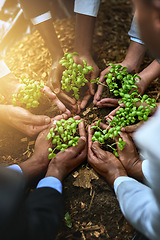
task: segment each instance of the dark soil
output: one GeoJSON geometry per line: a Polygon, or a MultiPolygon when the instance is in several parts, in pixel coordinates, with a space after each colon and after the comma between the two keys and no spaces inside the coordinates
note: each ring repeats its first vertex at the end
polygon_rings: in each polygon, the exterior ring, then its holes
{"type": "MultiPolygon", "coordinates": [[[[113,190],[111,189],[103,178],[95,173],[86,161],[86,162],[67,177],[64,183],[64,189],[63,193],[65,202],[65,213],[69,211],[72,221],[72,228],[68,228],[63,220],[61,229],[57,237],[58,240],[87,240],[97,239],[102,240],[110,239],[108,240],[131,240],[135,233],[135,231],[124,218],[121,212],[113,190]]],[[[130,1],[120,0],[102,0],[97,21],[93,47],[95,60],[101,70],[105,69],[109,62],[117,63],[123,60],[129,44],[129,40],[128,33],[132,17],[132,6],[130,1]]],[[[27,36],[21,41],[16,43],[14,47],[8,52],[5,61],[18,78],[23,74],[31,78],[37,79],[47,80],[48,75],[51,64],[51,57],[45,45],[38,32],[34,31],[31,35],[27,36]]],[[[7,165],[24,161],[31,156],[33,151],[35,138],[27,137],[13,128],[1,123],[0,126],[0,157],[2,165],[7,165]]],[[[54,23],[58,36],[65,51],[72,51],[74,42],[74,27],[75,17],[68,19],[56,20],[54,23]]],[[[80,114],[85,120],[86,126],[99,119],[103,119],[112,109],[108,108],[99,109],[90,101],[86,109],[80,114]]],[[[34,112],[37,114],[46,114],[52,117],[60,113],[54,104],[43,98],[39,108],[34,112]]],[[[160,85],[157,79],[146,92],[158,100],[160,85]]],[[[150,57],[146,57],[142,67],[144,67],[151,61],[150,57]]]]}

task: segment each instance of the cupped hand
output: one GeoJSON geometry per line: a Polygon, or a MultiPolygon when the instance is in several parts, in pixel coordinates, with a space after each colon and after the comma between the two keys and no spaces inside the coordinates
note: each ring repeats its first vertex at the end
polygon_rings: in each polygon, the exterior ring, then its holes
{"type": "Polygon", "coordinates": [[[51,121],[51,120],[48,116],[42,115],[35,115],[24,109],[20,107],[15,107],[11,105],[3,105],[1,107],[3,114],[1,117],[2,121],[3,121],[13,127],[27,135],[31,137],[35,136],[36,135],[48,127],[51,121]]]}
{"type": "Polygon", "coordinates": [[[74,60],[76,64],[81,64],[83,67],[83,60],[85,60],[86,61],[88,66],[92,66],[94,70],[95,71],[90,71],[86,76],[86,77],[88,81],[86,90],[84,91],[82,100],[78,102],[79,109],[84,109],[86,106],[88,102],[91,97],[91,96],[95,94],[95,84],[90,82],[91,80],[96,79],[99,75],[100,70],[99,69],[92,57],[91,55],[82,55],[76,56],[77,55],[73,56],[74,60]]]}
{"type": "Polygon", "coordinates": [[[50,71],[47,83],[47,85],[52,91],[55,95],[57,95],[60,100],[65,104],[71,107],[71,110],[72,108],[75,113],[77,108],[76,104],[76,100],[75,99],[70,97],[61,90],[61,82],[62,74],[64,70],[64,67],[59,63],[60,59],[58,60],[56,60],[53,64],[50,71]]]}
{"type": "Polygon", "coordinates": [[[49,132],[51,127],[55,128],[56,126],[56,122],[57,120],[61,120],[63,118],[67,118],[67,115],[62,114],[64,115],[59,115],[52,119],[52,121],[49,125],[47,129],[43,130],[38,136],[35,143],[34,152],[31,158],[20,164],[20,166],[23,172],[27,177],[30,180],[38,177],[46,173],[47,168],[50,161],[48,158],[49,151],[48,153],[49,146],[50,147],[52,146],[51,141],[49,141],[47,140],[47,136],[49,132]]]}
{"type": "MultiPolygon", "coordinates": [[[[71,147],[62,152],[59,152],[51,161],[48,168],[46,175],[46,177],[51,176],[58,178],[61,181],[74,169],[77,167],[86,159],[87,153],[86,133],[85,130],[84,122],[80,122],[79,125],[79,132],[80,136],[79,141],[77,146],[71,147]]],[[[74,118],[77,119],[77,117],[74,118]]]]}
{"type": "Polygon", "coordinates": [[[111,153],[107,151],[103,151],[99,146],[99,143],[97,142],[92,143],[93,130],[92,130],[89,125],[88,132],[88,161],[90,165],[94,168],[94,170],[104,177],[111,186],[113,187],[113,186],[115,179],[119,177],[120,176],[127,176],[127,174],[122,164],[119,160],[118,158],[117,158],[111,153]]]}
{"type": "Polygon", "coordinates": [[[123,141],[125,141],[124,149],[122,150],[119,149],[118,146],[117,146],[119,157],[120,160],[126,170],[128,175],[138,180],[142,180],[143,179],[142,166],[142,160],[141,160],[134,144],[131,138],[128,134],[124,133],[121,133],[120,136],[121,137],[123,141]]]}

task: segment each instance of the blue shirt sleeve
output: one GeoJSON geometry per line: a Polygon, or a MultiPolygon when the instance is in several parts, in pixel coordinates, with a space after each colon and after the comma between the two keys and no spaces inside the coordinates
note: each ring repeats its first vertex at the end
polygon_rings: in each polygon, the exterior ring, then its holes
{"type": "Polygon", "coordinates": [[[46,187],[54,188],[56,190],[61,193],[62,193],[62,184],[60,180],[54,177],[53,177],[49,176],[51,177],[46,177],[40,180],[37,186],[37,188],[46,187]]]}

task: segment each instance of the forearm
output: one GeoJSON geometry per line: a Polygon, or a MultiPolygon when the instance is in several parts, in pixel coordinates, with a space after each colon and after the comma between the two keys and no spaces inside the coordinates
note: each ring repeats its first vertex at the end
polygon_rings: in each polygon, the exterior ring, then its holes
{"type": "Polygon", "coordinates": [[[139,83],[139,85],[140,85],[144,86],[145,90],[147,89],[151,82],[160,76],[160,65],[157,60],[154,60],[151,64],[146,67],[141,73],[140,71],[139,77],[140,75],[141,79],[139,83]]]}
{"type": "Polygon", "coordinates": [[[138,72],[140,66],[144,57],[146,51],[145,46],[139,43],[132,41],[131,42],[128,49],[126,56],[123,62],[123,63],[127,63],[124,65],[127,66],[129,72],[136,71],[134,72],[138,72]]]}
{"type": "Polygon", "coordinates": [[[95,17],[85,15],[76,13],[76,21],[75,38],[75,51],[76,51],[81,55],[91,55],[92,50],[92,46],[94,30],[96,19],[95,17]]]}
{"type": "Polygon", "coordinates": [[[61,58],[63,55],[64,54],[59,41],[56,34],[52,21],[52,19],[49,19],[49,20],[42,22],[41,23],[36,25],[36,26],[44,40],[45,41],[48,48],[52,56],[52,58],[54,61],[57,60],[61,59],[61,58]]]}
{"type": "Polygon", "coordinates": [[[30,180],[34,180],[36,179],[37,181],[37,177],[42,176],[40,175],[45,174],[45,172],[47,169],[46,163],[42,160],[41,162],[39,161],[37,161],[37,157],[34,156],[34,153],[29,159],[19,164],[20,168],[21,168],[23,173],[30,182],[30,180]]]}
{"type": "Polygon", "coordinates": [[[158,239],[158,238],[160,234],[160,230],[158,226],[158,224],[160,220],[159,208],[151,189],[135,180],[130,178],[123,179],[122,182],[120,178],[115,181],[115,190],[120,206],[122,212],[128,221],[138,230],[144,234],[150,239],[158,239]],[[119,182],[117,187],[116,185],[119,180],[121,181],[121,182],[119,182]]]}

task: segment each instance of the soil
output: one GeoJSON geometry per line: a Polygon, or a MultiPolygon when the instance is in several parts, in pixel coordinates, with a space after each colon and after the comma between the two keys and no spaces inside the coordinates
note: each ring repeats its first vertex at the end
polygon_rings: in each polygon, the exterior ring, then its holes
{"type": "MultiPolygon", "coordinates": [[[[69,212],[72,222],[72,228],[67,227],[64,220],[57,238],[59,240],[88,240],[97,239],[102,240],[106,239],[113,240],[130,240],[134,236],[135,231],[125,219],[120,210],[118,202],[115,196],[114,192],[102,177],[96,174],[86,161],[86,162],[67,177],[64,183],[64,189],[63,193],[65,202],[65,213],[69,212]]],[[[96,24],[93,48],[95,61],[101,70],[105,69],[109,62],[117,63],[123,60],[129,44],[128,32],[130,27],[132,17],[133,9],[130,1],[120,0],[102,0],[96,24]]],[[[21,75],[25,75],[32,79],[38,80],[39,79],[46,81],[48,76],[49,71],[52,62],[50,54],[44,42],[37,31],[34,32],[15,44],[10,50],[4,60],[18,79],[21,75]]],[[[7,125],[0,123],[0,153],[1,165],[5,166],[23,161],[30,157],[33,152],[35,138],[28,137],[7,125]]],[[[67,19],[55,20],[54,25],[61,43],[64,51],[73,51],[74,39],[74,30],[75,16],[67,19]]],[[[99,109],[90,101],[85,110],[80,114],[85,120],[86,126],[99,119],[103,119],[112,109],[108,108],[99,109]]],[[[43,96],[40,106],[34,113],[39,114],[46,114],[52,117],[56,116],[59,112],[56,106],[43,96]]],[[[146,93],[158,100],[159,96],[160,85],[157,78],[148,89],[146,93]]],[[[147,55],[141,68],[144,68],[151,60],[147,55]]],[[[4,98],[1,96],[2,102],[4,102],[4,98]]]]}

